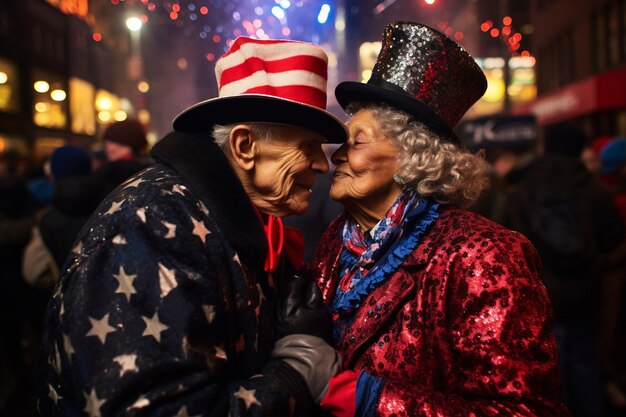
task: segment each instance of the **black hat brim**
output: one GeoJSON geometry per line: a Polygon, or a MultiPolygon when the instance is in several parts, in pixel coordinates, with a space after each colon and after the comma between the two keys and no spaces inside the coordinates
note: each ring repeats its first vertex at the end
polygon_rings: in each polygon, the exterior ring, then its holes
{"type": "Polygon", "coordinates": [[[317,107],[289,100],[267,95],[255,94],[245,94],[241,95],[213,98],[196,104],[186,109],[176,116],[173,122],[174,131],[193,133],[210,131],[215,124],[224,125],[236,123],[250,123],[255,122],[283,124],[306,128],[325,137],[328,143],[344,143],[347,138],[347,131],[345,125],[334,115],[317,107]]]}
{"type": "Polygon", "coordinates": [[[459,140],[452,130],[433,110],[420,100],[409,95],[398,87],[388,82],[382,80],[378,80],[377,86],[370,82],[364,83],[349,81],[343,82],[338,84],[335,91],[336,98],[338,102],[344,110],[352,103],[379,104],[385,104],[396,109],[406,112],[416,120],[424,124],[445,140],[449,140],[458,144],[459,140]]]}

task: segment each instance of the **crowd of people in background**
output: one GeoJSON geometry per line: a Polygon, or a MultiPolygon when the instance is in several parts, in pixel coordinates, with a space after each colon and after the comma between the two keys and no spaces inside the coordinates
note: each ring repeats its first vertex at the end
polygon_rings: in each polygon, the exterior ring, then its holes
{"type": "Polygon", "coordinates": [[[103,134],[103,148],[93,150],[82,146],[70,144],[56,148],[46,159],[37,161],[15,152],[6,152],[0,156],[0,266],[2,270],[0,286],[0,325],[2,329],[0,360],[0,415],[15,416],[32,416],[36,406],[35,384],[38,377],[38,350],[41,338],[44,311],[65,260],[73,248],[75,238],[94,210],[106,195],[127,178],[150,164],[146,154],[148,146],[145,129],[138,120],[129,119],[110,125],[103,134]]]}
{"type": "MultiPolygon", "coordinates": [[[[555,311],[555,330],[559,350],[564,396],[574,416],[619,416],[626,408],[626,281],[626,138],[604,136],[590,141],[580,130],[565,124],[548,127],[533,140],[510,143],[492,143],[480,149],[492,167],[492,185],[471,209],[528,237],[542,255],[543,271],[542,278],[549,292],[555,311]],[[573,226],[575,221],[580,221],[579,229],[573,226]],[[558,254],[551,245],[561,248],[558,254]]],[[[74,239],[101,200],[128,177],[150,164],[145,152],[148,145],[143,128],[135,119],[113,124],[104,134],[103,149],[92,151],[77,145],[65,145],[57,149],[44,161],[37,165],[15,153],[5,152],[0,160],[0,264],[2,269],[0,321],[3,331],[0,358],[0,409],[8,416],[30,415],[35,404],[36,359],[42,328],[42,316],[65,259],[73,249],[74,239]]],[[[320,178],[310,212],[305,216],[287,218],[285,223],[300,226],[318,235],[306,235],[307,261],[318,243],[319,233],[340,211],[336,203],[328,198],[328,182],[320,178]]]]}
{"type": "Polygon", "coordinates": [[[626,293],[626,242],[625,238],[626,206],[626,139],[612,136],[591,139],[572,124],[562,123],[547,126],[532,138],[474,144],[474,150],[484,154],[492,166],[492,186],[471,209],[511,229],[522,233],[532,241],[542,258],[542,280],[549,293],[555,313],[555,333],[559,350],[563,396],[574,416],[622,416],[626,408],[626,293]]]}
{"type": "MultiPolygon", "coordinates": [[[[565,125],[548,128],[543,135],[543,152],[539,152],[538,141],[510,144],[493,144],[483,151],[492,166],[492,186],[472,208],[484,216],[526,235],[543,254],[544,282],[550,293],[556,314],[556,332],[566,398],[575,416],[616,416],[626,408],[626,327],[624,298],[626,270],[626,246],[624,242],[624,224],[626,220],[626,138],[607,136],[590,141],[578,130],[565,125]],[[566,222],[568,208],[557,200],[556,189],[564,193],[562,200],[573,201],[581,212],[580,219],[590,222],[581,229],[596,235],[592,248],[578,248],[594,258],[587,268],[559,258],[560,254],[547,254],[550,250],[532,225],[542,222],[540,203],[532,201],[543,194],[550,195],[553,206],[561,204],[560,218],[566,222]],[[558,271],[560,263],[566,265],[570,270],[558,271]]],[[[64,261],[72,249],[74,239],[98,203],[112,190],[125,179],[149,164],[144,155],[147,145],[143,129],[137,121],[129,120],[112,125],[104,135],[104,149],[93,152],[76,145],[65,145],[55,150],[46,161],[37,166],[11,152],[4,153],[0,162],[0,256],[3,275],[0,308],[3,333],[0,363],[2,378],[0,405],[9,415],[29,415],[19,412],[31,407],[35,400],[32,388],[36,374],[34,369],[43,312],[64,261]]],[[[304,224],[312,230],[321,230],[340,210],[327,197],[328,185],[321,180],[317,194],[319,210],[314,210],[307,216],[287,219],[287,223],[304,224]]],[[[318,237],[307,237],[306,248],[314,249],[318,237]]],[[[572,248],[573,258],[584,259],[572,248]]]]}

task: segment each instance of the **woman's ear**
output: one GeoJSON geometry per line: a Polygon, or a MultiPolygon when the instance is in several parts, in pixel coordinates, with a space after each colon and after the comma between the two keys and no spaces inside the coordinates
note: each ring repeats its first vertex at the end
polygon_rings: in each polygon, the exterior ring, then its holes
{"type": "Polygon", "coordinates": [[[235,164],[242,169],[246,171],[250,171],[254,168],[257,149],[257,138],[247,125],[237,125],[230,131],[229,141],[232,158],[235,164]]]}

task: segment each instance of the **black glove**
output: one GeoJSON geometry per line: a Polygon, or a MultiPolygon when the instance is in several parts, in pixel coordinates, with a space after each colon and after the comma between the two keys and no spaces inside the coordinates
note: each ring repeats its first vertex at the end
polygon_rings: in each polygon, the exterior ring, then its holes
{"type": "Polygon", "coordinates": [[[277,315],[276,340],[291,334],[307,334],[326,339],[330,332],[331,320],[330,310],[324,304],[322,295],[317,285],[314,281],[299,275],[295,275],[291,278],[284,281],[280,291],[277,307],[277,315]]]}

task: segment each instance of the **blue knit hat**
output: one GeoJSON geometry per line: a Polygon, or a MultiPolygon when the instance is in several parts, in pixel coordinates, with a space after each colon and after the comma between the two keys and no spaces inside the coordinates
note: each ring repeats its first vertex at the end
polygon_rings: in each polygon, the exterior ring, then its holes
{"type": "Polygon", "coordinates": [[[626,164],[626,139],[622,138],[615,138],[608,142],[603,148],[600,155],[601,165],[601,173],[608,174],[615,172],[622,166],[626,164]]]}
{"type": "Polygon", "coordinates": [[[91,160],[88,151],[81,147],[74,145],[65,145],[56,149],[52,154],[50,160],[50,169],[53,177],[56,180],[72,176],[89,174],[91,171],[91,160]]]}

